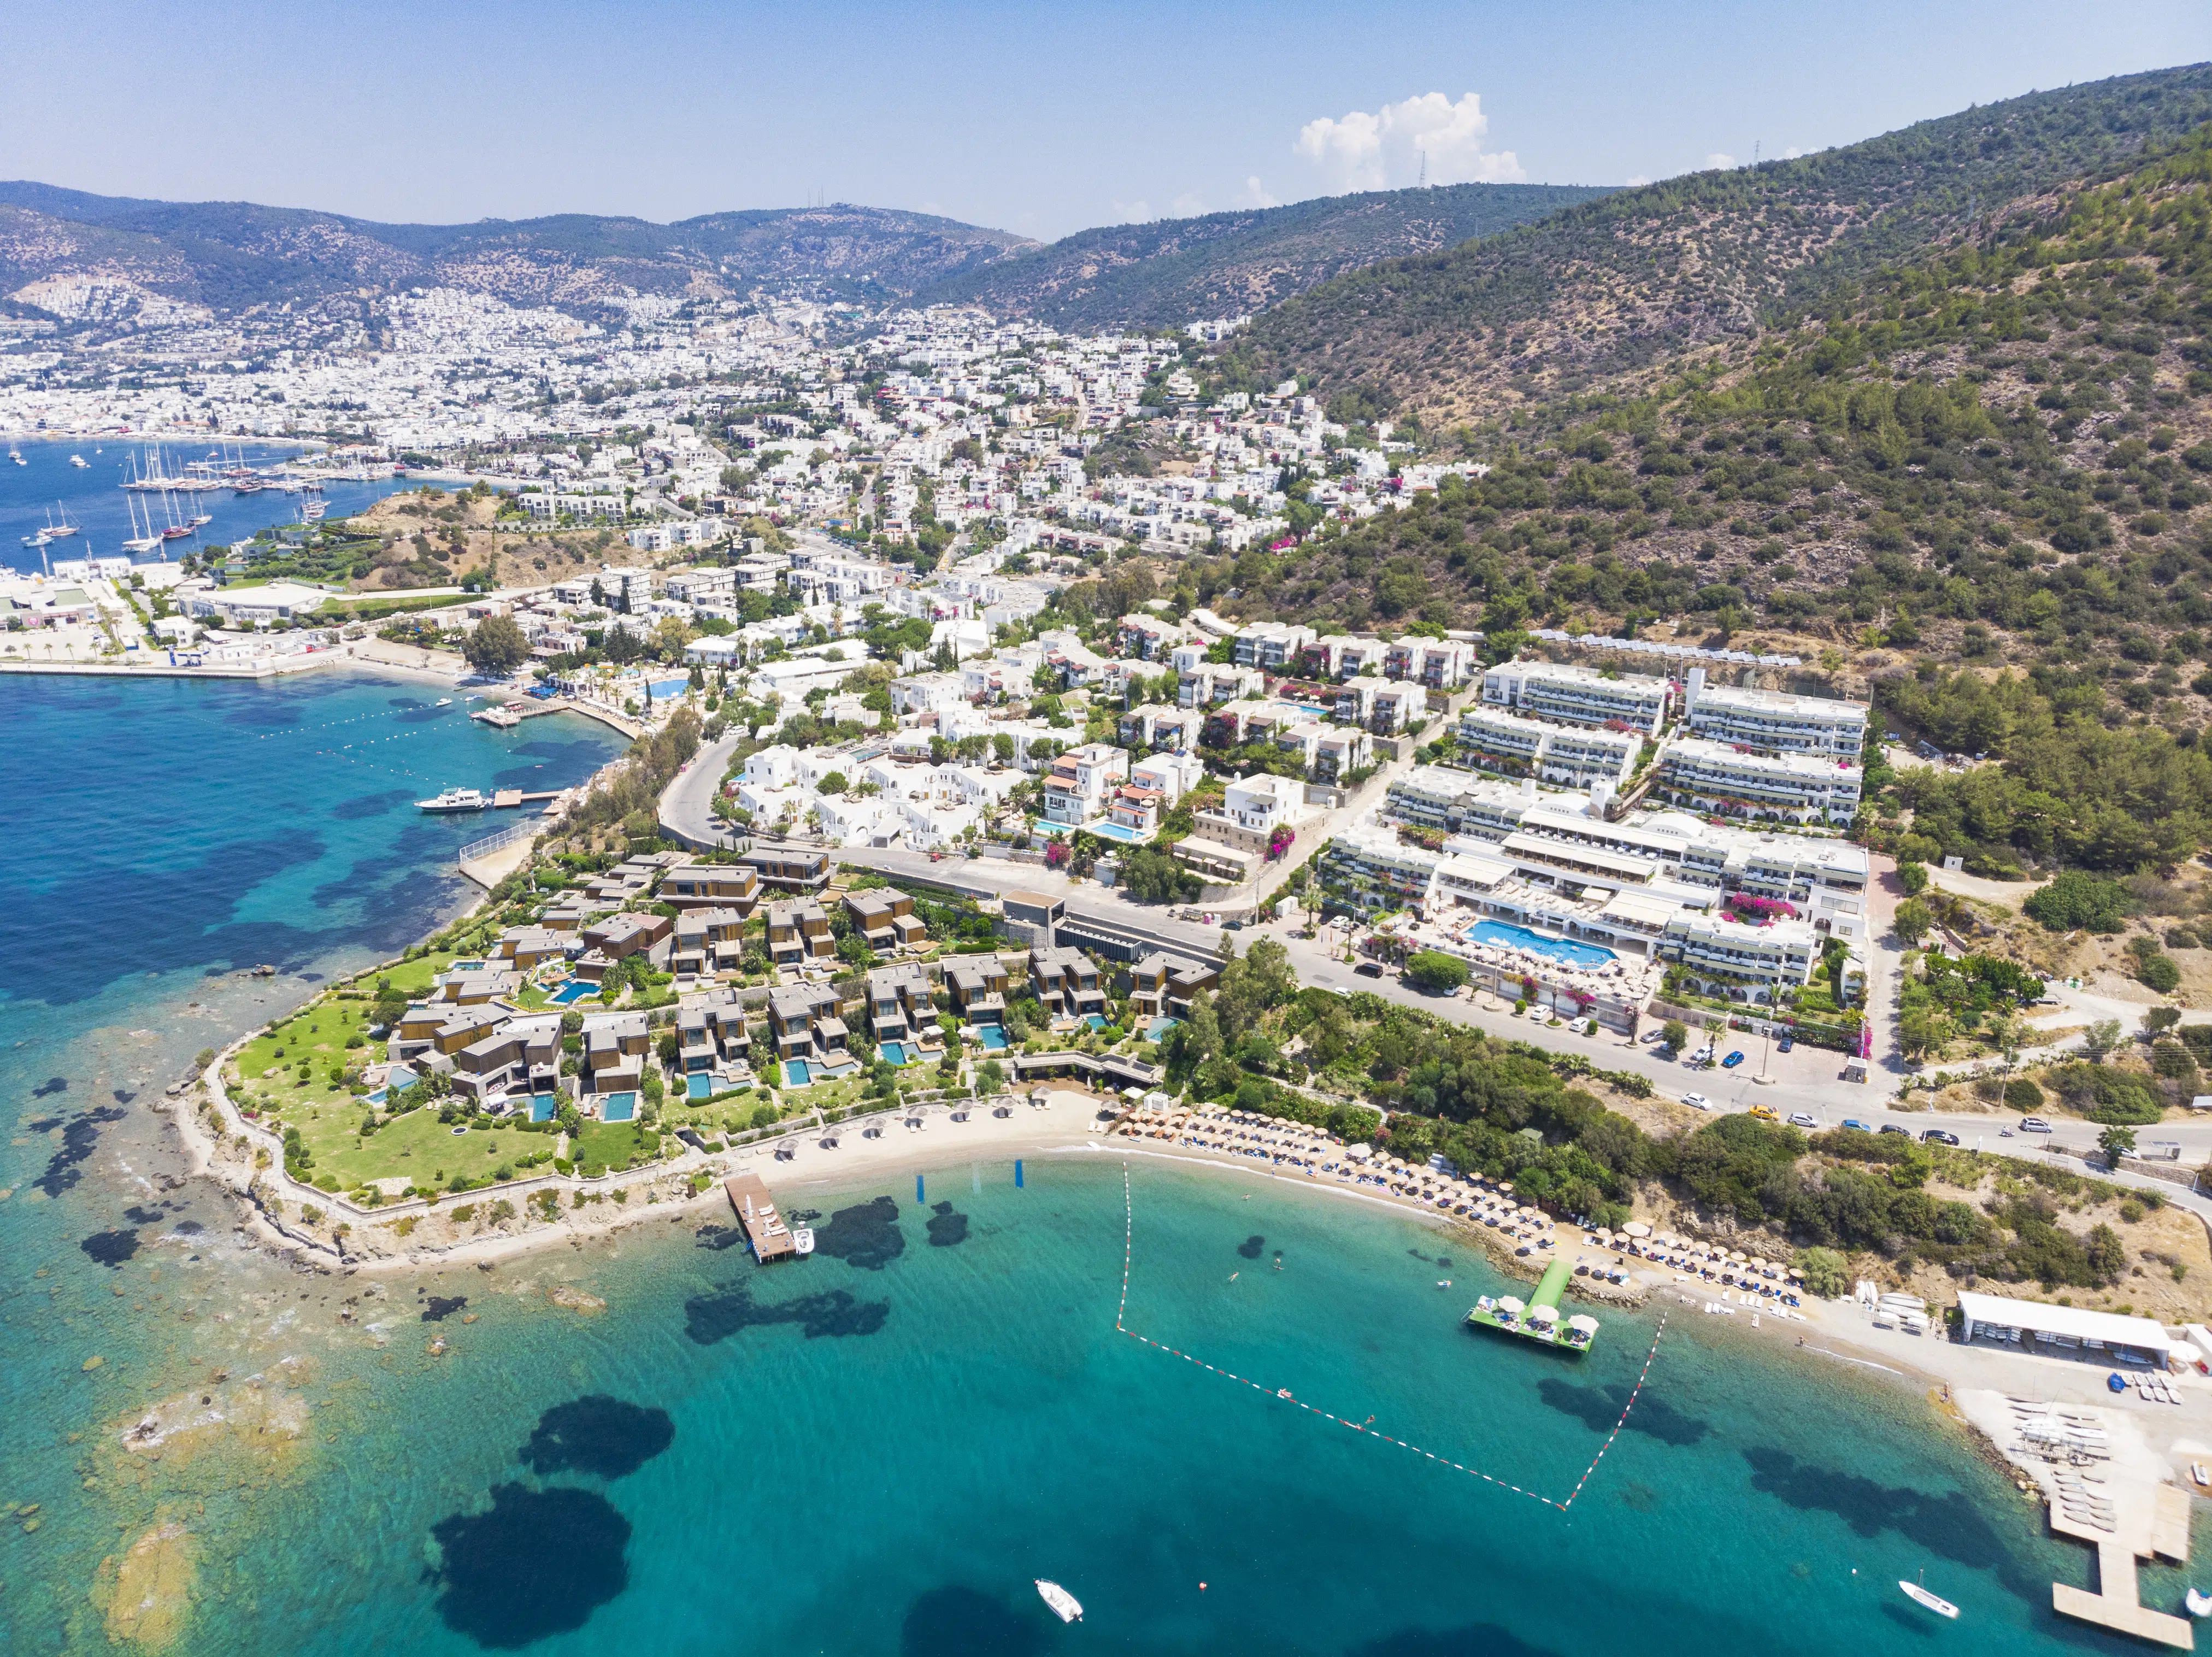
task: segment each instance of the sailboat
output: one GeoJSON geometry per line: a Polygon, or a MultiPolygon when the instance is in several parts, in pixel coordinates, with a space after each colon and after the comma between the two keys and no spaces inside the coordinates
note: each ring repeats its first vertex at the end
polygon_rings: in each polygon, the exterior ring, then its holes
{"type": "Polygon", "coordinates": [[[149,514],[149,521],[142,531],[135,496],[128,496],[125,502],[131,514],[132,537],[123,541],[122,545],[125,551],[134,553],[153,552],[161,545],[162,537],[153,530],[149,514]]]}
{"type": "Polygon", "coordinates": [[[163,493],[164,507],[169,522],[159,532],[163,539],[182,539],[192,533],[191,527],[180,521],[173,493],[165,490],[163,493]]]}
{"type": "Polygon", "coordinates": [[[1910,1581],[1899,1579],[1899,1586],[1906,1596],[1923,1606],[1948,1619],[1956,1620],[1960,1614],[1959,1608],[1916,1581],[1910,1581]]]}
{"type": "Polygon", "coordinates": [[[50,539],[58,539],[76,535],[81,533],[80,526],[70,521],[65,509],[60,503],[57,503],[53,512],[50,513],[45,533],[50,539]],[[53,521],[58,513],[58,521],[53,521]]]}

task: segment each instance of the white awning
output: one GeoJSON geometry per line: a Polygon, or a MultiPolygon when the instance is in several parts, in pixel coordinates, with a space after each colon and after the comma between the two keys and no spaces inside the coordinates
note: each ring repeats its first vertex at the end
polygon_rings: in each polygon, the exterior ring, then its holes
{"type": "Polygon", "coordinates": [[[1962,1291],[1958,1302],[1970,1334],[1977,1325],[2062,1335],[2077,1341],[2097,1340],[2107,1347],[2123,1346],[2165,1355],[2174,1344],[2162,1325],[2153,1319],[1962,1291]]]}

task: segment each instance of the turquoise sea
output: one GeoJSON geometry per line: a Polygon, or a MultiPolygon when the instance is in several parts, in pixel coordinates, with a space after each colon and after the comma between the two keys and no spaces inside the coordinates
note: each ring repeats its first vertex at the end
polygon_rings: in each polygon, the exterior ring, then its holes
{"type": "MultiPolygon", "coordinates": [[[[161,496],[132,496],[119,486],[134,467],[148,461],[146,445],[117,439],[25,437],[9,441],[24,459],[19,466],[0,454],[0,566],[35,572],[41,565],[41,551],[21,543],[52,521],[58,507],[82,532],[48,544],[42,555],[49,560],[124,556],[120,543],[131,534],[130,502],[151,503],[158,520],[163,512],[161,496]],[[72,454],[87,461],[82,469],[70,464],[72,454]]],[[[227,489],[177,496],[180,512],[209,514],[212,521],[192,537],[167,542],[164,549],[170,562],[207,546],[228,545],[268,526],[297,520],[304,496],[272,490],[240,497],[227,489]]],[[[333,518],[360,510],[379,497],[414,485],[404,478],[374,482],[331,481],[324,492],[333,518]]],[[[165,466],[173,472],[222,452],[235,460],[242,452],[237,440],[204,439],[160,445],[165,466]]],[[[248,442],[242,448],[245,463],[258,468],[307,453],[303,445],[248,442]]],[[[137,555],[141,563],[160,555],[137,555]]]]}
{"type": "MultiPolygon", "coordinates": [[[[1462,1330],[1465,1307],[1497,1281],[1473,1253],[1414,1219],[1279,1181],[1131,1159],[1132,1225],[1118,1157],[1073,1151],[974,1163],[786,1197],[818,1216],[821,1252],[762,1270],[708,1215],[656,1216],[618,1241],[387,1283],[304,1272],[245,1246],[224,1203],[188,1179],[150,1102],[190,1057],[338,972],[398,948],[462,901],[444,859],[458,833],[405,807],[432,784],[580,777],[615,746],[596,727],[542,720],[524,742],[473,729],[410,686],[336,674],[268,685],[12,679],[0,685],[12,741],[0,795],[0,1087],[10,1130],[0,1165],[0,1642],[9,1653],[343,1654],[1004,1654],[1083,1652],[1407,1657],[2117,1649],[2121,1643],[2053,1619],[2048,1585],[2094,1573],[1911,1387],[1790,1351],[1716,1318],[1672,1322],[1630,1424],[1566,1513],[1300,1410],[1275,1390],[1547,1496],[1565,1496],[1605,1441],[1650,1347],[1656,1317],[1607,1313],[1597,1349],[1580,1362],[1462,1330]],[[1241,1386],[1115,1331],[1128,1224],[1128,1327],[1261,1383],[1241,1386]],[[1088,1608],[1080,1626],[1053,1621],[1030,1586],[1039,1575],[1064,1582],[1088,1608]],[[1894,1587],[1922,1574],[1965,1614],[1933,1625],[1894,1587]]],[[[2150,1569],[2147,1596],[2178,1602],[2180,1574],[2150,1569]]]]}

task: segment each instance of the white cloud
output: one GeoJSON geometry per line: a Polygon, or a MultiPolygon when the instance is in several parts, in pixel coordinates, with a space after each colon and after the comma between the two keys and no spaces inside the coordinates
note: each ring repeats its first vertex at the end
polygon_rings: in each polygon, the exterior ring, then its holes
{"type": "Polygon", "coordinates": [[[1704,165],[1706,169],[1731,169],[1738,165],[1733,155],[1720,152],[1713,152],[1705,158],[1704,165]]]}
{"type": "Polygon", "coordinates": [[[1206,210],[1201,198],[1195,192],[1186,192],[1176,197],[1170,204],[1170,216],[1176,217],[1191,217],[1201,215],[1206,210]]]}
{"type": "Polygon", "coordinates": [[[1280,204],[1278,199],[1264,189],[1259,176],[1248,176],[1246,182],[1247,200],[1244,204],[1262,209],[1272,208],[1280,204]]]}
{"type": "Polygon", "coordinates": [[[1127,223],[1149,222],[1158,216],[1152,210],[1147,200],[1140,198],[1133,201],[1114,200],[1111,209],[1120,222],[1127,223]]]}
{"type": "Polygon", "coordinates": [[[1627,186],[1633,187],[1649,185],[1651,181],[1649,177],[1639,174],[1629,177],[1625,182],[1627,186]]]}
{"type": "Polygon", "coordinates": [[[1455,103],[1437,91],[1383,106],[1377,113],[1352,111],[1340,119],[1324,117],[1310,121],[1300,130],[1294,152],[1318,167],[1332,187],[1340,190],[1379,189],[1413,186],[1424,174],[1431,184],[1517,181],[1526,176],[1514,152],[1486,152],[1482,146],[1488,124],[1477,94],[1467,92],[1455,103]]]}
{"type": "Polygon", "coordinates": [[[1791,145],[1781,152],[1780,159],[1786,160],[1800,158],[1814,152],[1802,147],[1791,145]]]}

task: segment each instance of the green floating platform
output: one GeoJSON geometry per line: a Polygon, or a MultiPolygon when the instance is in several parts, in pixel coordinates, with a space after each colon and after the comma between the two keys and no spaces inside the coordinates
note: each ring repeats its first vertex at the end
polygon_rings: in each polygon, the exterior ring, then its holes
{"type": "Polygon", "coordinates": [[[1597,1320],[1585,1314],[1563,1316],[1559,1302],[1573,1272],[1565,1258],[1553,1259],[1525,1305],[1515,1296],[1482,1296],[1467,1318],[1467,1323],[1498,1330],[1524,1339],[1574,1353],[1588,1349],[1599,1327],[1597,1320]]]}

